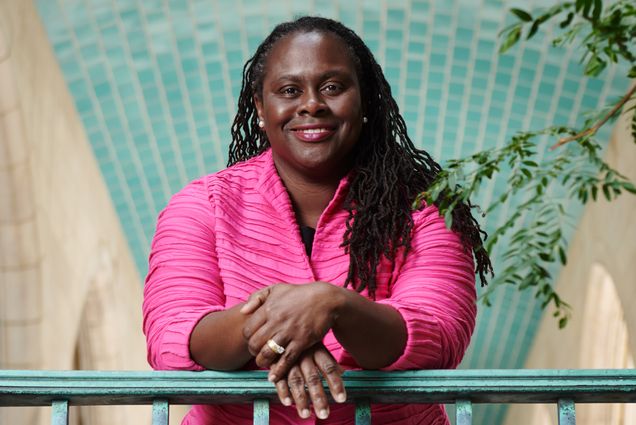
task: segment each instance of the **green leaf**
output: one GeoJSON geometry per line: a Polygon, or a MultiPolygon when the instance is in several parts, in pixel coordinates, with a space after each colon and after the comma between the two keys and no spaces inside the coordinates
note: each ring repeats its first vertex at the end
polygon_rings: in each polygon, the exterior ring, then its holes
{"type": "Polygon", "coordinates": [[[531,179],[532,177],[532,173],[526,168],[522,168],[521,171],[528,179],[531,179]]]}
{"type": "Polygon", "coordinates": [[[584,73],[589,76],[596,77],[604,70],[606,66],[606,62],[600,58],[595,54],[593,54],[592,57],[587,64],[585,68],[584,73]]]}
{"type": "Polygon", "coordinates": [[[448,229],[452,229],[453,218],[451,209],[449,209],[445,212],[444,216],[445,224],[448,229]]]}
{"type": "Polygon", "coordinates": [[[410,208],[414,211],[419,210],[424,202],[425,199],[427,194],[426,192],[422,192],[418,194],[417,194],[410,208]]]}
{"type": "Polygon", "coordinates": [[[584,188],[582,188],[581,193],[581,197],[580,197],[583,204],[587,203],[588,197],[588,191],[584,188]]]}
{"type": "Polygon", "coordinates": [[[605,197],[608,201],[611,201],[611,194],[609,190],[609,186],[606,184],[605,183],[602,187],[603,192],[605,197]]]}
{"type": "Polygon", "coordinates": [[[558,249],[559,257],[562,264],[565,265],[567,264],[567,256],[562,246],[559,246],[558,249]]]}
{"type": "Polygon", "coordinates": [[[456,186],[457,186],[456,181],[456,177],[455,173],[450,173],[448,176],[448,186],[450,190],[455,190],[456,186]]]}
{"type": "Polygon", "coordinates": [[[627,73],[628,78],[636,78],[636,65],[629,70],[628,75],[627,73]]]}
{"type": "Polygon", "coordinates": [[[592,18],[593,21],[598,21],[602,13],[603,4],[602,0],[594,0],[594,6],[592,18]]]}
{"type": "Polygon", "coordinates": [[[633,194],[636,194],[636,188],[633,184],[629,182],[626,182],[622,184],[623,189],[633,194]]]}
{"type": "Polygon", "coordinates": [[[570,25],[575,15],[573,12],[570,12],[565,20],[561,22],[559,26],[563,29],[570,25]]]}
{"type": "Polygon", "coordinates": [[[510,9],[510,12],[517,16],[519,19],[525,22],[529,22],[533,20],[532,16],[527,12],[523,10],[517,8],[514,8],[510,9]]]}
{"type": "Polygon", "coordinates": [[[586,2],[586,0],[576,0],[575,7],[575,11],[578,12],[585,6],[586,2]]]}
{"type": "Polygon", "coordinates": [[[562,317],[559,321],[558,323],[559,329],[562,329],[567,325],[568,319],[567,317],[562,317]]]}
{"type": "Polygon", "coordinates": [[[595,0],[584,0],[583,10],[582,13],[584,17],[589,18],[589,13],[592,8],[594,1],[595,0]]]}
{"type": "Polygon", "coordinates": [[[517,43],[520,37],[521,33],[521,26],[516,24],[510,31],[507,35],[504,43],[500,46],[499,53],[502,54],[509,50],[513,45],[517,43]]]}
{"type": "Polygon", "coordinates": [[[574,10],[577,12],[583,8],[584,3],[585,5],[585,0],[576,0],[575,7],[574,5],[574,10]]]}
{"type": "Polygon", "coordinates": [[[539,258],[544,261],[548,262],[552,262],[553,260],[552,256],[546,253],[542,253],[544,252],[540,253],[539,254],[539,258]]]}

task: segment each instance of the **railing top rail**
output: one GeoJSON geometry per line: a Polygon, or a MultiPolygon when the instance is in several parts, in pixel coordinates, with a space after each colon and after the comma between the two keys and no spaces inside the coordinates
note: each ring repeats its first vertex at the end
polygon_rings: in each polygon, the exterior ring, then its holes
{"type": "MultiPolygon", "coordinates": [[[[345,383],[350,400],[365,398],[378,403],[451,403],[460,398],[476,403],[553,403],[562,398],[567,398],[577,402],[636,402],[636,369],[550,370],[519,369],[515,370],[438,370],[391,372],[367,371],[349,371],[344,374],[345,383]]],[[[172,404],[213,403],[247,403],[257,399],[276,399],[275,390],[263,371],[236,372],[126,371],[68,371],[0,370],[0,406],[27,406],[50,405],[52,401],[64,399],[76,405],[119,404],[149,404],[156,399],[164,399],[172,404]]]]}

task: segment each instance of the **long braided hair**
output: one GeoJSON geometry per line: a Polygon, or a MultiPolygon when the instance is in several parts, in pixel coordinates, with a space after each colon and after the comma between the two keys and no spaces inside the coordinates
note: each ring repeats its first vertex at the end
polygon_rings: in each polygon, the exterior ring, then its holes
{"type": "MultiPolygon", "coordinates": [[[[279,24],[261,44],[244,66],[242,84],[238,102],[238,110],[231,129],[232,141],[229,147],[229,166],[258,155],[269,147],[267,137],[259,128],[254,96],[261,95],[267,57],[273,46],[280,39],[292,33],[315,32],[334,34],[344,41],[352,56],[360,84],[362,107],[369,122],[362,127],[360,138],[365,143],[357,143],[353,153],[354,169],[344,207],[349,213],[342,244],[350,257],[350,266],[344,286],[352,285],[358,292],[367,287],[370,296],[374,297],[376,285],[376,270],[383,256],[393,262],[400,249],[406,256],[411,244],[413,223],[411,206],[416,196],[427,189],[441,169],[428,153],[415,147],[408,135],[406,125],[392,96],[390,87],[372,53],[362,40],[353,31],[336,21],[319,17],[302,17],[293,21],[279,24]]],[[[487,237],[471,213],[472,206],[469,201],[460,203],[454,208],[452,230],[458,233],[466,249],[472,250],[482,285],[486,284],[486,273],[492,273],[491,263],[481,239],[487,237]]]]}

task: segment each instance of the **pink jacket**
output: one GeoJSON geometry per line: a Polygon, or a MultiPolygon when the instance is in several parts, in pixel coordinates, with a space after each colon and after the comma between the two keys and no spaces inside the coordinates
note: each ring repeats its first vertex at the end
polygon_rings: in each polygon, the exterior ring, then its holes
{"type": "MultiPolygon", "coordinates": [[[[192,182],[174,196],[159,216],[151,251],[143,301],[144,331],[147,339],[148,359],[153,368],[164,370],[203,370],[189,354],[189,337],[197,322],[210,312],[226,309],[246,300],[252,292],[278,282],[302,284],[320,280],[342,286],[347,275],[349,259],[341,246],[347,213],[340,207],[348,188],[347,177],[342,180],[334,197],[319,219],[314,239],[311,258],[307,257],[288,194],[276,171],[269,149],[260,156],[192,182]]],[[[456,368],[461,360],[474,328],[476,311],[473,261],[456,234],[448,230],[434,205],[414,212],[414,231],[411,250],[404,260],[400,255],[394,269],[387,260],[379,266],[376,302],[390,305],[400,312],[408,328],[408,339],[404,354],[385,370],[456,368]]],[[[372,405],[373,423],[445,424],[449,421],[441,405],[372,405]]],[[[252,407],[247,405],[202,405],[193,407],[183,424],[252,424],[252,407]]],[[[329,420],[321,421],[313,416],[305,421],[297,416],[295,408],[273,404],[270,411],[271,424],[354,424],[353,405],[332,405],[329,420]]],[[[355,369],[357,364],[329,331],[324,340],[325,345],[344,368],[355,369]]]]}

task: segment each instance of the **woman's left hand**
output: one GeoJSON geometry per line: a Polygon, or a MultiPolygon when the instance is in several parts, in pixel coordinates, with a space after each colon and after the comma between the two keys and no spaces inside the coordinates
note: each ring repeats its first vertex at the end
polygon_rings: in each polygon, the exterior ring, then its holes
{"type": "Polygon", "coordinates": [[[270,368],[269,380],[274,382],[287,375],[292,366],[296,364],[300,355],[309,348],[320,342],[333,325],[341,299],[338,295],[343,289],[325,282],[315,282],[299,285],[287,284],[276,284],[253,293],[240,311],[245,314],[252,314],[247,320],[243,329],[243,334],[247,342],[250,353],[256,357],[256,363],[259,367],[270,368]],[[267,343],[271,339],[286,350],[279,356],[267,343]]]}
{"type": "Polygon", "coordinates": [[[324,378],[328,385],[329,391],[336,402],[341,403],[346,402],[346,394],[342,378],[342,370],[331,354],[321,342],[302,353],[297,364],[292,367],[289,374],[275,383],[278,395],[282,404],[288,406],[295,404],[300,417],[305,419],[310,416],[310,403],[317,417],[325,420],[329,414],[329,402],[322,383],[324,378]]]}

